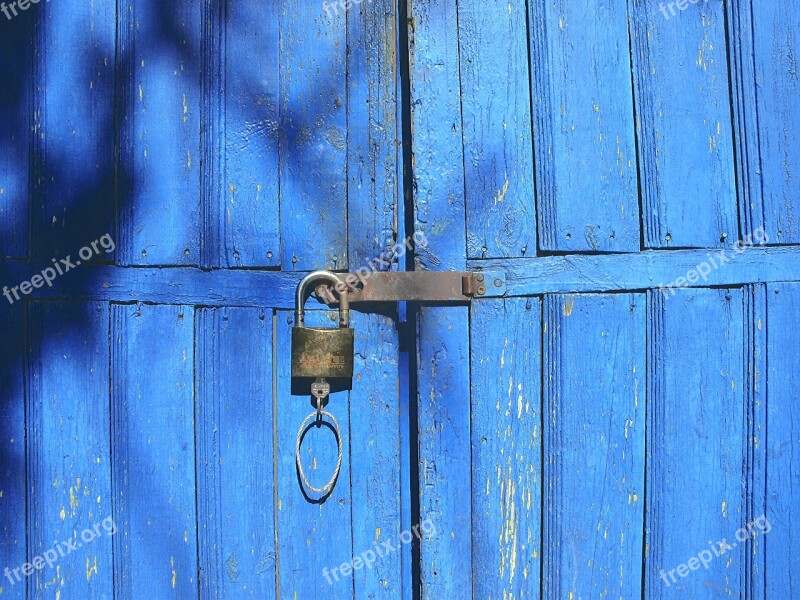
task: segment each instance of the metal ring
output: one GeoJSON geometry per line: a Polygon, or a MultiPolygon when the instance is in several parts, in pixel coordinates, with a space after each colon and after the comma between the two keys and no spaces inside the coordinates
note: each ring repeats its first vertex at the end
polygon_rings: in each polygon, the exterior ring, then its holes
{"type": "Polygon", "coordinates": [[[338,478],[340,471],[343,458],[343,450],[342,437],[339,424],[336,418],[330,413],[326,411],[320,411],[320,423],[322,416],[327,417],[330,421],[333,427],[337,439],[338,449],[338,456],[336,466],[333,474],[329,481],[321,488],[314,487],[309,481],[302,466],[301,453],[301,447],[304,436],[310,428],[311,423],[318,418],[318,414],[316,410],[310,414],[303,422],[298,431],[296,446],[296,463],[298,472],[305,487],[315,493],[320,494],[322,498],[327,497],[332,490],[338,478]]]}

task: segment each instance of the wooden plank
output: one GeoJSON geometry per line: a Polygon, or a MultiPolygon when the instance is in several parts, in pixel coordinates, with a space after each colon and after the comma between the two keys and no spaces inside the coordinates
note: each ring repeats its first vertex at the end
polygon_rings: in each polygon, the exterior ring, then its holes
{"type": "Polygon", "coordinates": [[[473,534],[472,551],[475,571],[473,575],[473,598],[540,598],[542,469],[541,460],[541,311],[539,299],[520,299],[477,302],[471,312],[471,339],[472,491],[473,534]]]}
{"type": "Polygon", "coordinates": [[[625,2],[598,3],[589,1],[555,0],[554,2],[530,2],[532,96],[537,194],[540,211],[539,220],[540,248],[547,251],[598,251],[635,252],[640,246],[638,187],[627,7],[625,2]]]}
{"type": "Polygon", "coordinates": [[[309,4],[303,0],[280,0],[281,51],[280,70],[280,161],[282,257],[281,264],[284,270],[313,270],[323,268],[343,268],[348,264],[346,216],[347,204],[347,162],[346,16],[343,4],[336,1],[322,6],[309,4]]]}
{"type": "Polygon", "coordinates": [[[194,403],[194,319],[190,308],[179,306],[113,305],[112,310],[112,483],[114,512],[119,531],[114,540],[114,588],[117,595],[139,598],[151,597],[185,599],[198,597],[194,403]]]}
{"type": "Polygon", "coordinates": [[[733,94],[732,99],[737,185],[741,231],[746,234],[764,227],[764,221],[761,172],[758,166],[759,147],[756,102],[757,87],[755,77],[755,62],[753,42],[752,2],[731,2],[725,4],[727,18],[729,25],[729,48],[730,82],[733,94]]]}
{"type": "MultiPolygon", "coordinates": [[[[109,311],[106,303],[29,304],[27,318],[29,343],[27,351],[27,411],[28,529],[30,548],[28,560],[36,565],[34,556],[40,556],[39,568],[28,581],[30,598],[72,597],[100,599],[113,597],[112,535],[118,533],[112,509],[109,395],[109,311]]],[[[24,581],[15,586],[25,587],[24,581]]]]}
{"type": "Polygon", "coordinates": [[[724,256],[720,256],[721,250],[678,250],[667,252],[656,251],[612,256],[596,255],[576,255],[500,261],[469,261],[470,270],[483,269],[488,273],[487,296],[523,296],[560,292],[590,292],[642,290],[664,286],[668,296],[672,298],[672,290],[665,288],[671,284],[693,288],[711,286],[735,286],[753,282],[792,281],[800,279],[800,248],[792,247],[778,248],[753,246],[740,253],[726,249],[724,256]],[[494,278],[500,279],[501,287],[494,287],[494,278]],[[705,279],[697,270],[706,273],[705,279]]]}
{"type": "MultiPolygon", "coordinates": [[[[423,538],[420,549],[420,593],[422,599],[470,597],[472,592],[471,525],[471,492],[464,482],[470,480],[470,408],[466,400],[469,396],[469,334],[468,311],[466,307],[420,308],[416,321],[418,341],[417,360],[417,420],[419,479],[418,517],[432,523],[431,533],[423,538]]],[[[458,47],[457,11],[455,4],[441,0],[416,0],[410,4],[409,16],[411,27],[410,52],[411,124],[414,134],[414,227],[416,233],[427,237],[427,247],[419,249],[415,257],[418,270],[462,270],[466,257],[466,224],[458,47]]]]}
{"type": "Polygon", "coordinates": [[[30,116],[32,107],[33,53],[34,28],[37,20],[35,15],[22,15],[12,22],[0,21],[0,55],[4,66],[0,75],[0,257],[28,257],[29,199],[30,184],[29,167],[31,139],[30,116]]]}
{"type": "Polygon", "coordinates": [[[114,0],[99,0],[73,7],[65,3],[43,4],[33,7],[39,20],[36,43],[36,97],[32,116],[34,133],[31,253],[34,257],[46,259],[71,252],[113,230],[115,213],[114,196],[115,156],[114,114],[116,4],[114,0]]]}
{"type": "Polygon", "coordinates": [[[201,0],[190,0],[169,4],[152,1],[123,0],[120,4],[118,93],[119,103],[119,171],[118,175],[119,211],[119,263],[127,265],[197,265],[200,259],[200,81],[202,62],[200,53],[201,15],[201,0]]]}
{"type": "Polygon", "coordinates": [[[589,296],[545,296],[544,303],[544,431],[543,571],[542,594],[544,598],[616,597],[633,598],[641,594],[645,481],[645,297],[639,293],[589,296]]]}
{"type": "MultiPolygon", "coordinates": [[[[406,437],[407,427],[401,435],[401,390],[408,371],[400,371],[400,352],[396,316],[353,313],[356,342],[355,375],[349,401],[355,409],[350,414],[351,489],[353,506],[353,554],[375,562],[353,572],[353,597],[397,599],[411,591],[410,573],[404,580],[403,563],[410,555],[410,544],[400,543],[401,532],[408,528],[402,519],[404,505],[411,506],[401,479],[409,475],[407,464],[401,464],[401,437],[406,437]],[[381,543],[387,543],[397,549],[389,554],[381,543]]],[[[347,213],[349,270],[354,271],[372,265],[383,271],[405,269],[405,248],[395,254],[391,249],[403,239],[404,216],[400,204],[400,139],[398,89],[398,4],[392,0],[373,0],[351,4],[347,12],[348,78],[347,213]]]]}
{"type": "Polygon", "coordinates": [[[528,57],[527,13],[525,0],[471,0],[458,3],[459,45],[464,144],[468,243],[469,257],[496,258],[536,255],[536,214],[534,201],[533,152],[528,57]]]}
{"type": "Polygon", "coordinates": [[[746,438],[744,404],[743,292],[739,290],[684,290],[668,301],[654,291],[648,295],[648,405],[645,591],[645,598],[661,598],[672,595],[701,599],[743,595],[746,546],[734,539],[735,532],[746,522],[745,492],[746,438]],[[730,542],[731,548],[719,550],[722,541],[730,542]]]}
{"type": "MultiPolygon", "coordinates": [[[[765,284],[755,284],[744,287],[745,310],[744,314],[745,354],[745,422],[746,428],[745,451],[746,463],[744,472],[745,480],[745,523],[762,523],[758,520],[767,514],[767,443],[767,327],[768,323],[767,302],[767,290],[765,284]]],[[[766,564],[766,544],[760,533],[755,536],[751,536],[744,542],[746,559],[744,575],[745,597],[754,598],[765,598],[766,564]]]]}
{"type": "Polygon", "coordinates": [[[468,597],[472,589],[472,522],[471,457],[470,392],[468,307],[443,308],[426,308],[419,311],[417,326],[419,345],[417,357],[418,378],[417,393],[418,412],[417,416],[419,475],[419,520],[432,523],[431,532],[422,539],[420,551],[422,599],[468,597]]]}
{"type": "Polygon", "coordinates": [[[800,370],[798,362],[798,343],[795,326],[800,309],[800,288],[796,283],[768,286],[768,389],[766,451],[767,455],[766,508],[766,521],[762,521],[766,534],[768,524],[771,531],[761,542],[765,547],[765,573],[767,598],[797,594],[797,579],[800,574],[800,558],[796,533],[800,516],[800,474],[796,467],[800,458],[800,409],[797,402],[797,390],[800,383],[800,370]]]}
{"type": "Polygon", "coordinates": [[[3,333],[4,343],[0,345],[0,435],[0,564],[4,571],[0,576],[0,594],[4,599],[26,600],[26,584],[16,581],[13,572],[10,579],[4,568],[13,569],[24,564],[27,560],[26,513],[25,397],[23,367],[24,344],[23,331],[23,304],[12,307],[0,305],[0,329],[3,333]]]}
{"type": "MultiPolygon", "coordinates": [[[[351,438],[349,420],[349,393],[345,390],[332,393],[326,410],[334,415],[340,423],[344,453],[340,475],[330,496],[321,504],[315,494],[305,495],[297,471],[295,454],[297,431],[302,422],[313,410],[308,384],[291,389],[291,357],[289,352],[276,352],[277,403],[276,408],[277,429],[276,447],[278,577],[278,598],[298,598],[317,597],[349,599],[353,597],[354,579],[352,567],[342,571],[342,566],[354,560],[353,531],[353,516],[361,517],[351,495],[351,438]]],[[[318,427],[313,426],[303,441],[301,454],[305,470],[314,487],[322,487],[333,473],[337,458],[337,444],[332,430],[326,426],[318,427]]],[[[290,312],[277,312],[277,349],[290,348],[293,316],[290,312]]],[[[307,311],[305,324],[311,327],[334,326],[339,313],[324,311],[307,311]]]]}
{"type": "MultiPolygon", "coordinates": [[[[29,297],[43,299],[98,299],[121,302],[140,301],[161,304],[200,304],[208,306],[238,306],[290,308],[294,306],[294,291],[303,274],[268,271],[222,270],[208,271],[192,268],[120,268],[109,266],[81,265],[76,271],[71,270],[54,279],[52,287],[33,289],[29,297]]],[[[53,265],[50,261],[31,263],[0,263],[0,280],[8,283],[10,298],[14,298],[11,284],[30,280],[32,276],[53,265]]],[[[7,303],[7,297],[0,297],[0,302],[7,303]]]]}
{"type": "MultiPolygon", "coordinates": [[[[399,220],[398,192],[400,137],[397,114],[398,102],[396,82],[398,78],[397,35],[397,3],[392,0],[372,0],[352,5],[347,14],[348,57],[347,174],[347,208],[349,269],[353,271],[366,266],[403,239],[398,230],[399,220]]],[[[390,266],[382,266],[381,270],[389,270],[390,266]]],[[[401,259],[401,270],[405,269],[401,259]]]]}
{"type": "Polygon", "coordinates": [[[794,179],[800,166],[800,154],[796,151],[800,144],[800,114],[795,103],[800,93],[795,57],[800,49],[800,7],[790,0],[753,0],[746,3],[731,3],[729,7],[735,63],[732,75],[738,90],[737,117],[742,158],[739,168],[743,173],[746,207],[749,212],[751,231],[763,226],[776,244],[791,244],[800,242],[800,201],[794,179]]]}
{"type": "Polygon", "coordinates": [[[646,248],[686,248],[731,246],[738,234],[737,211],[731,123],[731,91],[729,87],[724,2],[699,2],[681,11],[674,8],[676,4],[632,0],[631,19],[639,155],[643,201],[644,242],[646,248]]]}
{"type": "Polygon", "coordinates": [[[203,181],[204,203],[204,263],[211,266],[236,267],[275,267],[280,265],[279,187],[278,136],[280,124],[278,109],[279,85],[279,16],[277,2],[268,3],[247,1],[203,3],[206,38],[204,46],[203,102],[204,130],[202,136],[203,153],[208,169],[203,181]]]}
{"type": "Polygon", "coordinates": [[[196,339],[198,362],[195,378],[197,394],[197,452],[200,583],[200,596],[206,598],[275,598],[276,580],[275,515],[273,467],[273,400],[272,313],[261,309],[204,309],[196,312],[196,339]]]}
{"type": "MultiPolygon", "coordinates": [[[[488,278],[486,297],[513,297],[552,293],[566,293],[643,290],[673,283],[705,263],[713,270],[706,277],[680,283],[693,288],[707,286],[735,286],[755,282],[800,281],[800,247],[753,247],[740,254],[726,250],[725,264],[720,265],[719,250],[652,252],[618,255],[575,255],[505,260],[469,261],[469,270],[483,270],[488,278]],[[712,258],[718,266],[716,270],[712,267],[712,258]],[[501,286],[495,287],[495,278],[501,286]]],[[[81,265],[78,270],[56,278],[51,286],[32,289],[29,299],[94,299],[125,302],[133,300],[152,303],[197,304],[212,306],[270,307],[288,309],[294,306],[293,292],[304,273],[246,270],[224,270],[204,271],[192,268],[118,268],[107,266],[81,265]]],[[[6,282],[11,295],[12,282],[24,282],[53,264],[49,262],[5,262],[0,265],[0,279],[6,282]]],[[[320,306],[311,299],[309,306],[320,306]]]]}
{"type": "Polygon", "coordinates": [[[399,347],[398,334],[391,317],[385,315],[353,313],[353,325],[356,335],[355,373],[350,398],[351,406],[356,407],[350,414],[350,448],[353,519],[352,543],[354,557],[361,557],[368,561],[375,560],[372,567],[366,566],[354,571],[353,598],[369,598],[393,600],[401,597],[401,591],[411,583],[402,581],[402,549],[417,539],[412,535],[410,542],[401,527],[401,491],[399,379],[402,374],[398,371],[399,347]],[[390,554],[382,543],[387,543],[397,549],[390,554]],[[377,555],[375,544],[384,556],[377,555]]]}

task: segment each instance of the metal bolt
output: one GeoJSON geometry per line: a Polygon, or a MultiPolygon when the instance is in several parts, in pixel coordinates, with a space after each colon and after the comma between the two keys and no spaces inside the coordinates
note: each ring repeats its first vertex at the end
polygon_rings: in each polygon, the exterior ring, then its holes
{"type": "Polygon", "coordinates": [[[503,283],[504,282],[500,279],[495,279],[494,282],[495,287],[499,288],[502,287],[503,283]]]}
{"type": "Polygon", "coordinates": [[[478,293],[479,295],[483,295],[486,293],[486,289],[484,286],[480,286],[478,289],[478,293]]]}

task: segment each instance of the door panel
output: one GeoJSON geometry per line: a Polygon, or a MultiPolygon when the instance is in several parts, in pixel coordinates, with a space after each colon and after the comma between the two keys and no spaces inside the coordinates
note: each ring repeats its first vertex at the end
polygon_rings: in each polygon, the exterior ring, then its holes
{"type": "Polygon", "coordinates": [[[543,598],[613,595],[626,598],[638,595],[641,587],[642,543],[642,518],[644,510],[645,328],[645,297],[641,294],[545,296],[543,310],[543,422],[544,466],[543,521],[543,598]]]}
{"type": "Polygon", "coordinates": [[[638,122],[644,248],[698,248],[731,246],[738,234],[737,209],[729,81],[727,69],[725,7],[719,0],[692,5],[691,9],[665,19],[660,4],[643,0],[629,0],[635,99],[638,122]]]}
{"type": "Polygon", "coordinates": [[[468,242],[468,253],[471,258],[498,258],[531,255],[536,247],[535,209],[533,205],[533,156],[527,40],[527,17],[524,2],[485,2],[472,0],[458,3],[458,18],[460,26],[459,51],[462,94],[462,112],[470,117],[464,121],[464,141],[468,242]],[[497,69],[497,61],[507,62],[507,69],[497,69]]]}
{"type": "Polygon", "coordinates": [[[112,305],[111,397],[112,433],[112,484],[115,522],[119,530],[114,537],[114,558],[115,594],[128,598],[149,597],[187,598],[197,594],[197,533],[195,451],[194,354],[193,309],[184,306],[112,305]]]}
{"type": "Polygon", "coordinates": [[[541,560],[542,437],[541,398],[541,301],[537,298],[512,298],[475,303],[470,314],[472,512],[473,516],[472,549],[474,568],[473,595],[477,598],[495,598],[510,597],[526,599],[539,597],[541,560]]]}
{"type": "Polygon", "coordinates": [[[671,593],[687,593],[698,598],[716,598],[720,592],[734,594],[743,589],[744,545],[735,545],[724,557],[711,560],[709,567],[686,578],[672,571],[691,557],[711,548],[709,543],[729,539],[746,520],[744,474],[748,441],[745,427],[744,370],[746,366],[744,350],[744,308],[742,290],[702,290],[683,291],[667,300],[659,293],[650,294],[651,309],[649,371],[651,383],[648,398],[648,437],[647,596],[660,599],[671,593]]]}
{"type": "MultiPolygon", "coordinates": [[[[109,379],[109,307],[103,303],[36,304],[28,306],[27,438],[28,442],[27,467],[29,493],[28,518],[29,543],[52,566],[57,564],[57,572],[37,570],[28,583],[30,598],[51,598],[54,594],[95,599],[110,598],[113,594],[112,527],[103,528],[104,521],[113,514],[111,489],[110,406],[108,401],[109,379]],[[71,323],[91,322],[93,327],[77,336],[71,323]],[[77,548],[69,552],[64,542],[74,538],[77,548]],[[53,322],[63,324],[54,330],[49,326],[53,322]]],[[[25,580],[12,585],[24,590],[25,580]]]]}
{"type": "Polygon", "coordinates": [[[275,535],[275,472],[273,373],[273,324],[272,311],[248,308],[203,308],[196,311],[195,338],[197,353],[195,369],[197,470],[198,543],[201,578],[200,595],[205,598],[269,598],[274,593],[276,568],[275,535]],[[241,360],[249,356],[255,360],[241,360]]]}
{"type": "Polygon", "coordinates": [[[555,2],[530,2],[530,41],[538,213],[541,251],[580,252],[633,252],[639,249],[639,213],[633,93],[627,10],[624,2],[595,3],[560,0],[555,2]]]}
{"type": "Polygon", "coordinates": [[[800,474],[796,466],[800,457],[800,411],[797,400],[798,380],[800,373],[800,363],[795,323],[800,310],[800,286],[795,283],[770,285],[767,290],[768,322],[768,354],[766,427],[758,433],[754,442],[761,447],[766,444],[766,517],[773,530],[762,541],[765,552],[766,590],[769,598],[796,593],[799,569],[796,548],[798,543],[797,530],[800,506],[800,474]]]}
{"type": "Polygon", "coordinates": [[[127,0],[119,3],[118,80],[120,153],[117,180],[119,199],[119,263],[126,265],[196,265],[200,263],[201,184],[200,83],[202,74],[201,45],[201,1],[187,0],[167,5],[155,0],[127,0]]]}

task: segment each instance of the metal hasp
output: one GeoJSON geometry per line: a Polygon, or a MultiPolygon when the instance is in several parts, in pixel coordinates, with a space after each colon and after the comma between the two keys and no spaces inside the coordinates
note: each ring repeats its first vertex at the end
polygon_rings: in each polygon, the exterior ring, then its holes
{"type": "Polygon", "coordinates": [[[291,365],[292,377],[301,378],[345,378],[352,378],[354,370],[354,330],[349,327],[349,306],[347,289],[340,295],[339,328],[305,328],[305,313],[304,304],[308,294],[308,289],[311,284],[320,281],[324,281],[334,285],[340,282],[339,276],[329,271],[316,271],[305,277],[298,286],[296,293],[295,324],[292,330],[291,365]]]}
{"type": "Polygon", "coordinates": [[[473,299],[485,295],[487,291],[485,274],[478,272],[434,271],[418,271],[416,272],[371,272],[360,276],[355,274],[338,274],[339,284],[331,286],[320,285],[316,289],[317,297],[329,304],[334,304],[338,302],[337,298],[345,299],[341,292],[346,291],[346,300],[349,304],[379,302],[397,302],[458,303],[469,302],[473,299]]]}

